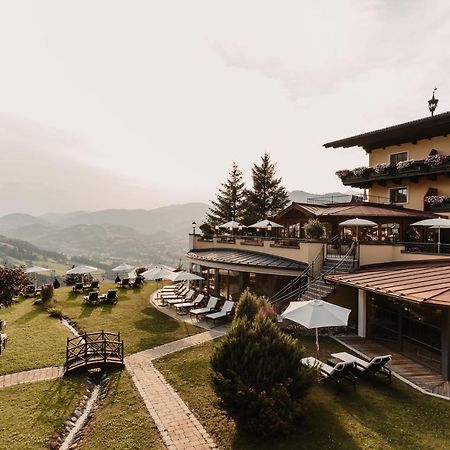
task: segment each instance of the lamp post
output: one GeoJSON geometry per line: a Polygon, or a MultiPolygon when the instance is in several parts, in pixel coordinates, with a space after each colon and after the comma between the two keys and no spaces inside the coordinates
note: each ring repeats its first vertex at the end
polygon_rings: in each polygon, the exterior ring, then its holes
{"type": "Polygon", "coordinates": [[[195,221],[192,222],[193,235],[197,234],[196,233],[196,225],[197,225],[195,221]]]}
{"type": "Polygon", "coordinates": [[[219,235],[219,225],[216,225],[215,228],[215,232],[216,236],[219,235]]]}
{"type": "Polygon", "coordinates": [[[239,225],[238,227],[239,235],[241,236],[242,235],[242,231],[243,229],[242,225],[239,225]]]}
{"type": "Polygon", "coordinates": [[[272,230],[272,225],[269,223],[267,226],[267,230],[269,237],[272,230]]]}
{"type": "Polygon", "coordinates": [[[438,88],[434,88],[433,92],[432,97],[429,101],[428,99],[428,106],[432,117],[434,116],[434,112],[437,106],[439,100],[435,98],[435,92],[437,89],[438,88]]]}

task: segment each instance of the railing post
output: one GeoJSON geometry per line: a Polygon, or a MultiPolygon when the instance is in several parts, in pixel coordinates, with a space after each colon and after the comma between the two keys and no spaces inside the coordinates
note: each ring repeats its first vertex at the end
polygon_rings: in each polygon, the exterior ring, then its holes
{"type": "Polygon", "coordinates": [[[88,350],[87,335],[86,331],[84,334],[84,345],[85,361],[85,365],[87,365],[88,361],[88,354],[87,356],[88,350]]]}
{"type": "Polygon", "coordinates": [[[66,371],[68,370],[69,362],[69,338],[67,338],[66,349],[66,371]]]}

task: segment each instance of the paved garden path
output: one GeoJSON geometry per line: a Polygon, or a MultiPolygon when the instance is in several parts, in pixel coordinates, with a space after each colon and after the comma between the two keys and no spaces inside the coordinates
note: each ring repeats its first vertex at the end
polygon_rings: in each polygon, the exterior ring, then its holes
{"type": "Polygon", "coordinates": [[[59,378],[64,375],[64,367],[46,367],[48,368],[43,368],[9,374],[4,375],[0,377],[0,388],[7,387],[20,384],[25,384],[29,383],[49,380],[59,378]]]}
{"type": "Polygon", "coordinates": [[[194,450],[213,449],[217,448],[213,440],[172,387],[158,370],[153,366],[152,361],[165,355],[198,345],[223,335],[224,331],[211,330],[198,334],[131,355],[125,359],[125,364],[159,431],[165,444],[169,450],[194,450]]]}

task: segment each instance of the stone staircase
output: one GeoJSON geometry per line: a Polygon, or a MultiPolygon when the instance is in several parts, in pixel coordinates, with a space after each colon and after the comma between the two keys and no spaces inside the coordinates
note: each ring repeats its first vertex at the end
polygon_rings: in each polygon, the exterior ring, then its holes
{"type": "Polygon", "coordinates": [[[347,273],[354,270],[354,266],[353,257],[351,256],[342,262],[339,257],[327,257],[324,261],[319,275],[311,281],[306,290],[300,297],[300,301],[306,301],[318,299],[325,300],[333,290],[334,286],[325,282],[323,275],[333,269],[338,263],[339,265],[335,272],[342,272],[347,273]]]}

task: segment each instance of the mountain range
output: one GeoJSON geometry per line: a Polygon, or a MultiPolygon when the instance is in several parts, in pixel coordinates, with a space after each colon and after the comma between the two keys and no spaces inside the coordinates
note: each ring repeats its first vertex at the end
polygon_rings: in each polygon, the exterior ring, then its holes
{"type": "MultiPolygon", "coordinates": [[[[127,261],[136,264],[160,263],[174,265],[182,258],[187,248],[187,235],[191,232],[193,220],[199,225],[205,220],[208,205],[203,203],[189,203],[180,205],[175,205],[149,210],[110,209],[97,211],[77,211],[69,213],[49,213],[39,216],[15,213],[0,217],[0,234],[28,242],[42,249],[70,256],[80,255],[108,266],[118,261],[127,261]]],[[[290,201],[307,202],[314,198],[327,201],[333,196],[342,199],[351,195],[339,193],[314,194],[299,190],[290,192],[290,201]]]]}

